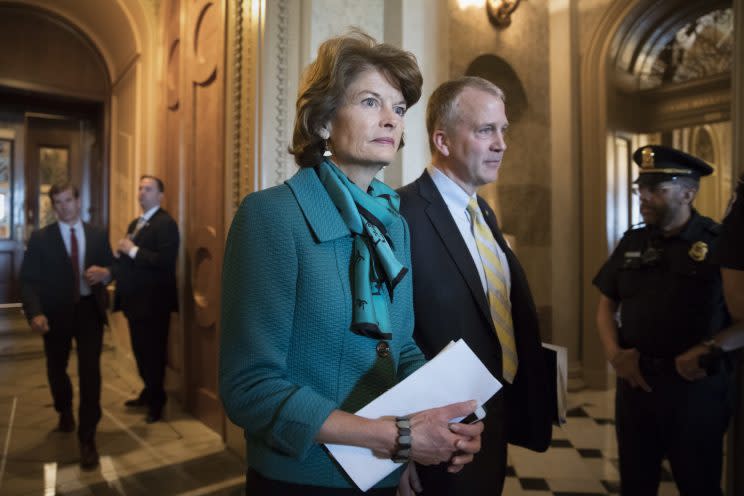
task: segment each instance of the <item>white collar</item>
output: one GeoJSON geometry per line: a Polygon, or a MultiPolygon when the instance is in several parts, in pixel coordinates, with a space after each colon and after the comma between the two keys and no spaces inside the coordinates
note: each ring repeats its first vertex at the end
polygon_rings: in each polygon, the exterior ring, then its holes
{"type": "Polygon", "coordinates": [[[74,228],[79,233],[83,231],[83,225],[82,221],[79,217],[75,222],[71,224],[63,222],[64,221],[59,221],[59,224],[65,226],[69,229],[67,230],[74,228]]]}
{"type": "Polygon", "coordinates": [[[476,198],[476,194],[470,195],[448,176],[434,165],[432,164],[426,169],[446,203],[454,210],[461,212],[466,211],[468,205],[472,198],[476,198]]]}
{"type": "Polygon", "coordinates": [[[161,208],[158,204],[157,206],[153,207],[142,214],[141,216],[145,221],[149,221],[152,216],[161,208]]]}

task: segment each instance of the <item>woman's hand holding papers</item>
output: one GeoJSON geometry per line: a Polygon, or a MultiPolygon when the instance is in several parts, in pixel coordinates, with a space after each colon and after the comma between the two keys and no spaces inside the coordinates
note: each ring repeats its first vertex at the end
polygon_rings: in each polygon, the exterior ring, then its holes
{"type": "Polygon", "coordinates": [[[456,441],[456,446],[458,450],[450,460],[450,464],[447,470],[451,473],[458,473],[465,465],[473,460],[475,454],[479,452],[481,448],[481,434],[484,428],[484,424],[479,421],[471,424],[457,423],[450,423],[450,429],[454,432],[464,438],[456,441]]]}
{"type": "Polygon", "coordinates": [[[474,454],[480,450],[483,427],[483,423],[468,424],[450,423],[451,419],[466,416],[474,412],[477,406],[476,401],[466,401],[423,411],[410,417],[412,445],[410,458],[414,461],[423,465],[431,465],[446,462],[450,463],[449,471],[454,473],[459,471],[466,464],[472,461],[474,454]]]}

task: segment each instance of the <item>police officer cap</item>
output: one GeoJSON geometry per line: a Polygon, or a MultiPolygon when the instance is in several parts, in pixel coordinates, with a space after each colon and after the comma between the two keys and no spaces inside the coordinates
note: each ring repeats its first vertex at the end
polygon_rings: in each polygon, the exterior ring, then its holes
{"type": "Polygon", "coordinates": [[[680,177],[687,177],[697,181],[701,177],[710,175],[713,171],[712,167],[704,161],[698,158],[676,149],[660,145],[649,145],[637,149],[633,155],[633,160],[640,168],[639,175],[634,183],[651,185],[666,181],[671,181],[680,177]]]}

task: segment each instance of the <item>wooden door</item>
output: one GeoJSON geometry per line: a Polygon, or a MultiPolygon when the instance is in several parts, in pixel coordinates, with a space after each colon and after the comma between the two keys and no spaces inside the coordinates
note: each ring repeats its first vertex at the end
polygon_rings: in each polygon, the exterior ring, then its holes
{"type": "Polygon", "coordinates": [[[106,188],[102,186],[102,170],[101,151],[94,119],[62,113],[50,113],[22,112],[16,108],[0,121],[0,303],[15,303],[20,301],[18,275],[25,245],[32,231],[56,221],[48,194],[49,189],[55,182],[69,180],[78,187],[82,204],[81,216],[84,220],[99,225],[104,225],[102,214],[105,210],[106,188]]]}
{"type": "MultiPolygon", "coordinates": [[[[162,166],[158,173],[165,182],[166,190],[164,207],[179,223],[182,245],[187,243],[186,229],[188,220],[184,218],[181,200],[189,201],[183,196],[184,187],[181,171],[184,167],[181,144],[182,138],[182,125],[181,120],[183,113],[181,79],[181,6],[179,0],[168,0],[164,6],[164,74],[162,92],[164,105],[163,124],[163,146],[159,151],[162,158],[160,162],[162,166]]],[[[188,407],[187,388],[184,363],[187,359],[185,355],[184,320],[188,305],[181,304],[182,310],[171,319],[168,343],[167,376],[175,379],[170,384],[177,383],[176,394],[182,405],[188,407]]],[[[179,255],[178,266],[179,302],[182,294],[186,294],[183,255],[179,255]]]]}
{"type": "Polygon", "coordinates": [[[56,182],[69,181],[78,186],[83,178],[83,165],[86,152],[82,149],[79,134],[81,123],[75,119],[68,119],[63,116],[38,114],[27,114],[25,123],[26,133],[26,169],[25,173],[26,183],[26,224],[28,228],[38,229],[57,221],[48,194],[50,187],[56,182]]]}
{"type": "Polygon", "coordinates": [[[219,316],[221,273],[225,232],[224,221],[224,153],[225,143],[224,126],[225,46],[225,0],[196,0],[182,3],[187,9],[185,36],[187,43],[182,45],[182,60],[185,65],[185,90],[184,127],[187,183],[185,193],[188,224],[186,247],[188,279],[187,286],[189,295],[184,322],[186,330],[186,356],[188,360],[188,402],[193,413],[212,429],[224,436],[224,415],[218,395],[219,316]]]}

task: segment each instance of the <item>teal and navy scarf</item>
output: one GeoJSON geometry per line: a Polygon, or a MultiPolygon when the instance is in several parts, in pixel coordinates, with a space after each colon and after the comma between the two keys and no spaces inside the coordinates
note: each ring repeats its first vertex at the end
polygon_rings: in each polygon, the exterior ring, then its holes
{"type": "Polygon", "coordinates": [[[399,197],[396,192],[380,181],[373,179],[367,192],[363,191],[329,160],[326,160],[316,168],[317,174],[354,238],[351,263],[353,314],[350,329],[358,334],[377,339],[392,339],[390,324],[388,302],[382,290],[383,283],[387,286],[391,301],[394,287],[402,280],[408,270],[398,261],[393,252],[387,234],[387,227],[399,217],[399,197]]]}

